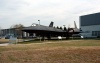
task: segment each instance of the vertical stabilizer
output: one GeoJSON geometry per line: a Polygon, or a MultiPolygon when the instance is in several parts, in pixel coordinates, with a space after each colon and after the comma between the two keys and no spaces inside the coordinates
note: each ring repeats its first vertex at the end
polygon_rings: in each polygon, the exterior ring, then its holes
{"type": "Polygon", "coordinates": [[[49,27],[53,27],[54,22],[51,22],[49,26],[49,27]]]}
{"type": "Polygon", "coordinates": [[[74,22],[74,26],[77,30],[77,26],[75,20],[74,22]]]}

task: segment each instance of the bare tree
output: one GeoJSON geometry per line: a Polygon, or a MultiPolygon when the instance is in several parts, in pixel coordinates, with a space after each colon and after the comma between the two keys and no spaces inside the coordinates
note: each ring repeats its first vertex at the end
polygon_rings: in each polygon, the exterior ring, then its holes
{"type": "Polygon", "coordinates": [[[17,34],[18,38],[21,38],[22,36],[22,28],[25,27],[21,24],[15,24],[15,26],[14,24],[12,28],[14,28],[17,34]]]}

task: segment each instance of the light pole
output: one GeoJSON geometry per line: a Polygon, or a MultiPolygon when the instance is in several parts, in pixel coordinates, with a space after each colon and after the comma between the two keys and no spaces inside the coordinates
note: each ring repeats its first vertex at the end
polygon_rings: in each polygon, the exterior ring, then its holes
{"type": "Polygon", "coordinates": [[[10,26],[9,30],[8,28],[9,32],[9,37],[10,35],[9,39],[15,36],[11,34],[13,34],[13,26],[10,26]]]}
{"type": "Polygon", "coordinates": [[[67,25],[62,25],[65,27],[67,25]]]}
{"type": "Polygon", "coordinates": [[[40,24],[40,20],[38,20],[39,22],[39,26],[40,24]]]}
{"type": "Polygon", "coordinates": [[[12,31],[11,33],[12,26],[10,26],[9,31],[9,35],[11,35],[12,31]]]}
{"type": "MultiPolygon", "coordinates": [[[[40,43],[41,41],[41,36],[39,35],[40,43]]],[[[40,25],[40,20],[38,20],[39,22],[39,27],[40,25]]]]}
{"type": "Polygon", "coordinates": [[[62,25],[65,27],[62,29],[66,31],[66,25],[62,25]]]}

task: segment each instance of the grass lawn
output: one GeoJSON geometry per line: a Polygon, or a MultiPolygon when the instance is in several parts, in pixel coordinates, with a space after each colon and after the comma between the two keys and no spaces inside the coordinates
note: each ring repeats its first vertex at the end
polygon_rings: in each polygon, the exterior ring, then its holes
{"type": "Polygon", "coordinates": [[[69,41],[65,40],[63,41],[46,41],[39,43],[41,42],[35,43],[31,42],[27,44],[27,43],[20,44],[22,43],[20,43],[16,45],[12,44],[14,45],[4,46],[0,47],[0,63],[100,63],[100,40],[67,40],[69,41]]]}

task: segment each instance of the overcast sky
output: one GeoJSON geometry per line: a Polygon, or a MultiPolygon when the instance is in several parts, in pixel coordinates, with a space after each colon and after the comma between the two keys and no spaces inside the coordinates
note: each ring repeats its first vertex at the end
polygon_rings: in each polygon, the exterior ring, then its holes
{"type": "Polygon", "coordinates": [[[25,26],[29,26],[33,23],[38,23],[38,20],[40,20],[40,24],[48,26],[51,21],[54,21],[54,25],[57,26],[57,25],[60,26],[66,25],[66,27],[70,26],[73,27],[73,24],[75,20],[77,24],[79,27],[79,16],[88,14],[100,12],[100,0],[0,0],[0,27],[3,28],[8,28],[13,25],[16,24],[23,24],[25,26]]]}

